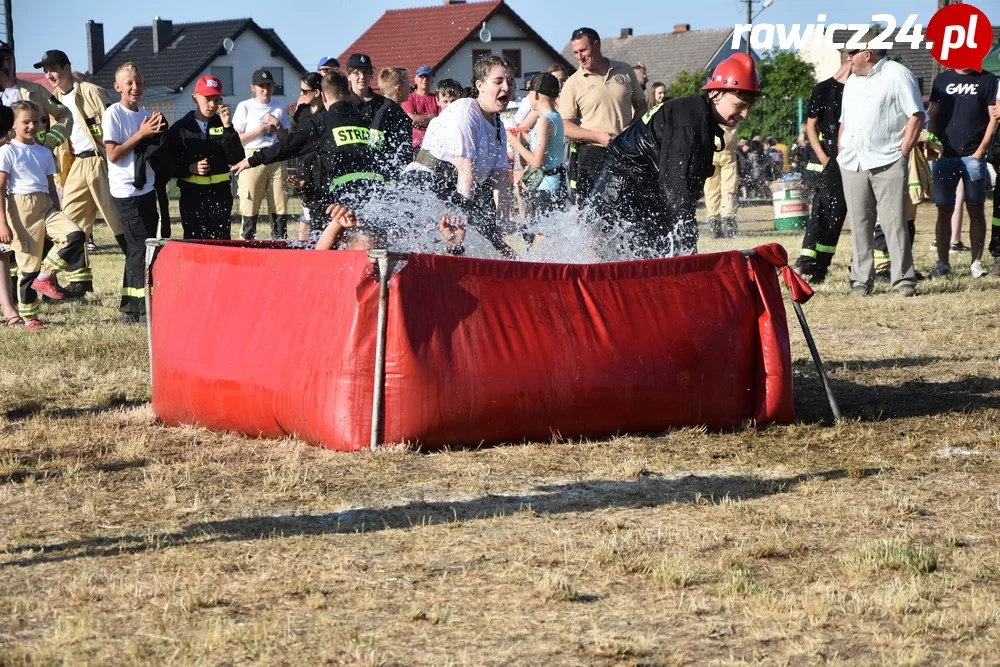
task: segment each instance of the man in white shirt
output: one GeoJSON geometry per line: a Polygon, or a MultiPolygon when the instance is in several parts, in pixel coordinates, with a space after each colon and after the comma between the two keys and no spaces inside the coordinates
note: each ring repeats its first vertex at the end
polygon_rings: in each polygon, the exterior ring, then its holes
{"type": "Polygon", "coordinates": [[[908,159],[923,126],[924,109],[916,77],[904,66],[888,59],[884,51],[865,48],[877,36],[870,30],[861,40],[862,48],[846,53],[852,64],[852,74],[845,85],[842,104],[838,161],[842,176],[845,196],[852,229],[851,292],[860,295],[870,295],[874,282],[874,229],[877,217],[883,229],[892,262],[891,283],[900,296],[914,296],[917,279],[913,261],[906,217],[908,159]]]}
{"type": "MultiPolygon", "coordinates": [[[[271,100],[274,87],[273,75],[267,69],[259,69],[253,72],[251,90],[253,98],[238,103],[231,123],[238,133],[247,156],[277,143],[280,138],[286,135],[291,126],[289,116],[282,107],[271,100]]],[[[287,195],[285,189],[287,170],[284,162],[251,168],[240,172],[238,180],[238,192],[242,222],[241,238],[248,240],[255,238],[258,218],[263,201],[267,201],[269,213],[272,217],[272,238],[284,238],[287,232],[287,195]]]]}

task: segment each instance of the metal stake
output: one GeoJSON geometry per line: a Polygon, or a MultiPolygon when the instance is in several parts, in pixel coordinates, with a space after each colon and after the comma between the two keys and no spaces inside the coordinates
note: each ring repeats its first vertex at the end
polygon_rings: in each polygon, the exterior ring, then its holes
{"type": "Polygon", "coordinates": [[[820,357],[819,353],[806,320],[803,309],[799,303],[792,301],[792,305],[803,332],[829,402],[835,421],[837,422],[841,421],[842,417],[820,357]]]}
{"type": "Polygon", "coordinates": [[[373,451],[379,444],[380,429],[383,416],[383,410],[385,379],[385,351],[387,332],[388,289],[389,273],[389,253],[384,250],[373,250],[368,252],[369,258],[375,261],[377,267],[379,284],[379,302],[375,356],[374,383],[370,447],[373,451]]]}

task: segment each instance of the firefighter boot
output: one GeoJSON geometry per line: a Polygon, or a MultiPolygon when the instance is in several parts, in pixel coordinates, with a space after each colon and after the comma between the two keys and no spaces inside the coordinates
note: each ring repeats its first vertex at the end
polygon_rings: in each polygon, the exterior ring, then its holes
{"type": "Polygon", "coordinates": [[[255,240],[258,220],[258,216],[242,216],[241,238],[245,240],[255,240]]]}
{"type": "Polygon", "coordinates": [[[287,222],[288,216],[284,214],[275,214],[272,218],[272,239],[285,239],[287,236],[287,222]]]}
{"type": "Polygon", "coordinates": [[[724,238],[723,227],[721,220],[714,217],[709,219],[708,223],[711,228],[712,232],[712,237],[715,239],[719,239],[724,238]]]}
{"type": "Polygon", "coordinates": [[[722,223],[723,233],[726,238],[737,238],[738,232],[737,221],[735,217],[729,217],[724,219],[722,223]]]}

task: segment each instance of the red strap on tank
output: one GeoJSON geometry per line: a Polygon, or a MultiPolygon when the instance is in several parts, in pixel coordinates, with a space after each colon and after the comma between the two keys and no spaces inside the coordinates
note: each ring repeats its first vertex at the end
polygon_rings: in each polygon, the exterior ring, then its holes
{"type": "Polygon", "coordinates": [[[788,265],[788,259],[786,250],[780,244],[773,243],[753,248],[757,255],[780,270],[783,279],[792,296],[793,301],[801,304],[806,302],[813,296],[814,292],[810,285],[788,265]]]}

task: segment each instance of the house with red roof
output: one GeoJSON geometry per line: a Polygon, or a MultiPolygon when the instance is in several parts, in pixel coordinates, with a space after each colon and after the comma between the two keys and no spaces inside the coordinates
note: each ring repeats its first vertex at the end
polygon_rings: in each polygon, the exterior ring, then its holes
{"type": "Polygon", "coordinates": [[[471,85],[473,63],[479,58],[490,54],[504,56],[512,62],[518,82],[526,74],[545,70],[555,63],[564,65],[572,72],[574,68],[562,55],[542,38],[502,0],[483,2],[467,2],[460,0],[444,0],[442,5],[387,11],[338,58],[345,65],[350,53],[364,53],[371,57],[376,73],[384,66],[403,67],[409,70],[412,83],[419,65],[429,65],[434,71],[436,79],[452,78],[465,85],[471,85]]]}

